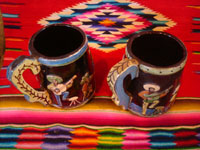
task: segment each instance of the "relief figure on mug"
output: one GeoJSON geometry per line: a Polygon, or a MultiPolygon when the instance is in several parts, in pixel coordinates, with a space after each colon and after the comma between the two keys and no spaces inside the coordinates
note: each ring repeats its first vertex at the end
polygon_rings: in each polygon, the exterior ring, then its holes
{"type": "Polygon", "coordinates": [[[77,75],[74,75],[71,79],[64,83],[62,83],[63,81],[64,80],[60,77],[56,75],[47,75],[47,80],[51,83],[46,87],[53,92],[56,98],[58,106],[61,107],[62,105],[62,104],[61,100],[65,101],[66,100],[71,102],[70,105],[70,106],[77,103],[81,103],[78,100],[78,96],[73,96],[75,97],[68,98],[69,94],[69,93],[68,89],[72,87],[74,80],[75,79],[77,78],[77,75]]]}
{"type": "Polygon", "coordinates": [[[87,71],[84,76],[83,75],[82,79],[80,83],[82,86],[83,99],[90,97],[90,95],[93,91],[93,87],[92,83],[93,75],[89,75],[89,74],[87,71]]]}
{"type": "Polygon", "coordinates": [[[139,96],[143,99],[142,114],[145,115],[146,115],[147,110],[148,108],[150,109],[154,109],[159,103],[160,98],[164,97],[165,96],[166,96],[169,91],[173,86],[171,86],[165,90],[160,92],[159,93],[160,89],[160,86],[153,83],[148,83],[143,85],[144,90],[138,93],[139,96]]]}

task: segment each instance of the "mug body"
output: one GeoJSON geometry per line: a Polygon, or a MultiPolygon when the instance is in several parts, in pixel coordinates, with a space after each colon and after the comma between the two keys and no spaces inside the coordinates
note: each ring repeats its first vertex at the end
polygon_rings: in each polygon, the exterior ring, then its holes
{"type": "Polygon", "coordinates": [[[77,107],[84,104],[89,100],[90,100],[95,90],[93,63],[91,55],[88,47],[88,43],[87,38],[84,32],[79,28],[75,26],[64,24],[53,24],[45,27],[40,30],[34,34],[30,40],[29,45],[29,51],[32,57],[36,58],[40,64],[41,70],[37,77],[41,84],[42,90],[47,91],[50,97],[51,101],[51,105],[61,108],[72,108],[77,107]]]}
{"type": "Polygon", "coordinates": [[[156,116],[164,113],[171,107],[175,100],[178,90],[180,86],[181,75],[186,62],[187,56],[187,52],[185,47],[179,39],[172,35],[164,32],[150,31],[146,31],[132,36],[129,40],[127,44],[126,52],[126,56],[130,59],[134,59],[139,62],[138,69],[138,77],[130,81],[129,77],[125,80],[125,84],[127,87],[127,92],[130,96],[129,110],[132,112],[141,116],[150,117],[156,116]]]}

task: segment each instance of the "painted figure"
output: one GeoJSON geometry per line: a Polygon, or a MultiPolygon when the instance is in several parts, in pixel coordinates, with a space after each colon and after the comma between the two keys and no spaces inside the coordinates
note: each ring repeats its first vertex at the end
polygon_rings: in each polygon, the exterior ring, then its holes
{"type": "Polygon", "coordinates": [[[70,105],[70,106],[74,104],[79,103],[78,98],[77,96],[76,96],[69,98],[68,99],[69,93],[67,90],[72,87],[75,77],[76,78],[78,77],[75,75],[69,80],[65,83],[61,83],[63,82],[63,79],[61,77],[54,75],[47,75],[47,80],[50,82],[52,82],[46,87],[53,92],[56,98],[58,106],[61,107],[62,105],[61,99],[63,100],[67,100],[71,102],[70,105]]]}
{"type": "Polygon", "coordinates": [[[82,77],[81,84],[82,86],[83,84],[82,89],[83,95],[83,99],[84,99],[90,96],[91,92],[93,91],[93,87],[91,82],[93,78],[93,75],[89,75],[88,71],[87,73],[84,73],[86,74],[82,77]]]}
{"type": "Polygon", "coordinates": [[[172,86],[169,88],[163,91],[159,92],[158,91],[160,90],[160,86],[159,86],[155,84],[144,84],[143,87],[145,90],[140,92],[141,93],[138,93],[139,96],[143,98],[142,114],[145,115],[146,115],[147,108],[153,109],[154,108],[158,105],[159,101],[159,99],[165,96],[169,91],[172,87],[172,86]]]}

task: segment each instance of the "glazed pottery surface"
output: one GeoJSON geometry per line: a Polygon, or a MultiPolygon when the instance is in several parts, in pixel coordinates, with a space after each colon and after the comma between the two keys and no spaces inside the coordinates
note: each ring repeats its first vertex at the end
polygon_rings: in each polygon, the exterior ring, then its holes
{"type": "Polygon", "coordinates": [[[60,108],[72,108],[77,107],[84,104],[91,99],[95,90],[95,87],[93,71],[93,64],[91,55],[88,46],[88,41],[86,36],[84,32],[79,28],[75,26],[64,24],[53,24],[45,27],[41,29],[32,36],[29,42],[29,48],[30,56],[21,56],[19,57],[9,65],[7,76],[10,81],[22,92],[27,100],[31,102],[39,102],[45,105],[51,105],[60,108]],[[30,69],[40,82],[41,86],[41,90],[35,89],[28,84],[23,77],[23,72],[28,69],[30,69]]]}
{"type": "Polygon", "coordinates": [[[107,79],[109,86],[113,93],[112,99],[116,104],[121,106],[125,109],[127,109],[135,114],[146,117],[151,117],[156,116],[162,114],[168,110],[173,104],[179,88],[180,84],[181,75],[185,65],[187,57],[187,52],[185,47],[181,41],[176,37],[170,34],[164,32],[152,31],[145,31],[134,35],[130,38],[127,44],[126,51],[126,57],[118,63],[112,67],[108,75],[107,79]]]}

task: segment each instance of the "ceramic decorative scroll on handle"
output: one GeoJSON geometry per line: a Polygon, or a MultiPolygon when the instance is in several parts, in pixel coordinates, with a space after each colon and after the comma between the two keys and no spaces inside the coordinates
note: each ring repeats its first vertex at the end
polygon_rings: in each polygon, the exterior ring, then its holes
{"type": "Polygon", "coordinates": [[[39,102],[45,105],[50,104],[51,104],[51,100],[47,91],[38,91],[33,88],[24,80],[23,76],[23,72],[28,69],[30,69],[34,75],[36,75],[40,72],[41,68],[40,67],[40,63],[34,58],[26,56],[20,56],[10,65],[9,66],[7,74],[9,80],[14,84],[17,89],[23,93],[25,98],[30,102],[39,102]]]}
{"type": "Polygon", "coordinates": [[[123,86],[124,79],[129,75],[131,76],[131,80],[132,80],[137,77],[138,77],[138,64],[140,64],[136,61],[138,60],[132,59],[125,58],[116,64],[111,68],[107,77],[107,81],[110,88],[113,93],[112,98],[116,105],[121,106],[125,109],[129,109],[128,108],[130,102],[130,98],[126,92],[123,86]]]}

